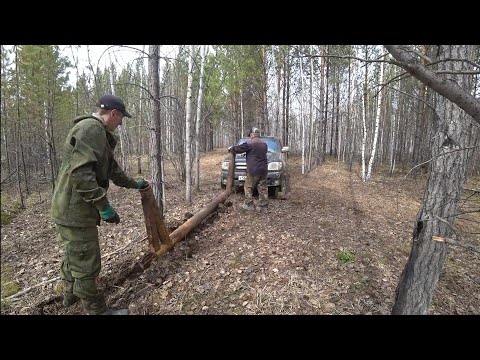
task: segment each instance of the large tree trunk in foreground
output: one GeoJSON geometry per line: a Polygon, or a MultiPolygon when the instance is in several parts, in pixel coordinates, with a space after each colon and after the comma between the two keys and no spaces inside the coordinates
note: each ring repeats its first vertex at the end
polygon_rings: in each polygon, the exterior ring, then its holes
{"type": "MultiPolygon", "coordinates": [[[[401,275],[397,289],[395,302],[391,314],[427,314],[441,271],[447,251],[447,245],[443,242],[434,241],[432,237],[451,238],[453,231],[453,227],[464,182],[468,151],[464,150],[456,151],[467,146],[468,132],[471,126],[470,118],[456,105],[443,96],[437,95],[435,108],[437,116],[435,120],[436,134],[431,143],[432,154],[431,169],[424,197],[424,203],[417,215],[417,221],[414,228],[412,249],[406,265],[401,275]]],[[[441,46],[440,51],[440,59],[449,57],[470,59],[470,46],[441,46]]],[[[469,92],[467,77],[463,75],[455,75],[449,74],[450,78],[454,77],[454,83],[459,85],[465,92],[469,92]]],[[[464,69],[461,62],[446,62],[441,64],[441,70],[460,71],[464,69]]]]}

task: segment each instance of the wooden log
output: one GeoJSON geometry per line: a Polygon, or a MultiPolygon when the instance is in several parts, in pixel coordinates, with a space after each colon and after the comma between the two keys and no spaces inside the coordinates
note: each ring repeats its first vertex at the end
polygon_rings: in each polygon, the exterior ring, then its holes
{"type": "Polygon", "coordinates": [[[170,234],[170,243],[162,243],[159,249],[155,251],[159,256],[164,254],[173,248],[176,243],[186,238],[187,234],[190,232],[218,207],[219,204],[224,202],[233,191],[234,174],[235,164],[235,154],[230,154],[229,166],[227,180],[226,189],[203,208],[195,214],[183,224],[170,234]]]}
{"type": "Polygon", "coordinates": [[[160,249],[162,245],[169,246],[171,245],[171,241],[161,213],[153,193],[154,192],[150,185],[144,189],[139,189],[141,196],[142,205],[145,221],[147,236],[151,252],[156,252],[160,249]]]}

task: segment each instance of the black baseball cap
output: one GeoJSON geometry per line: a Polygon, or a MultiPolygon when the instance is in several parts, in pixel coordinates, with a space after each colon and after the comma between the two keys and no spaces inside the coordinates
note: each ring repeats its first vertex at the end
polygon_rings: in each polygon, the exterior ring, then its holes
{"type": "Polygon", "coordinates": [[[103,96],[97,101],[96,106],[103,109],[115,109],[121,111],[126,117],[131,118],[131,115],[126,111],[124,102],[123,101],[120,97],[114,95],[108,94],[103,96]]]}

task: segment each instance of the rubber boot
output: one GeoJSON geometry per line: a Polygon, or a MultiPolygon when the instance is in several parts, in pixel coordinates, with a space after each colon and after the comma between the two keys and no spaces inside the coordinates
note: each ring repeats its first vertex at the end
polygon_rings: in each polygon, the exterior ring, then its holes
{"type": "Polygon", "coordinates": [[[262,213],[267,213],[268,211],[268,207],[266,206],[257,206],[256,209],[257,212],[262,213]]]}
{"type": "Polygon", "coordinates": [[[63,305],[64,307],[68,307],[76,303],[81,299],[77,297],[77,296],[73,294],[73,287],[74,283],[66,280],[63,280],[63,288],[64,286],[63,293],[63,297],[64,295],[63,301],[63,305]]]}
{"type": "Polygon", "coordinates": [[[99,314],[100,315],[129,315],[129,310],[127,309],[117,309],[119,310],[112,309],[108,309],[104,312],[99,314]]]}
{"type": "Polygon", "coordinates": [[[103,294],[99,293],[95,294],[97,295],[92,296],[87,300],[83,299],[82,302],[87,313],[87,314],[92,315],[104,314],[105,313],[109,310],[106,304],[103,294]]]}
{"type": "Polygon", "coordinates": [[[244,203],[241,205],[241,209],[248,211],[254,211],[255,209],[256,208],[252,205],[248,205],[244,203]]]}

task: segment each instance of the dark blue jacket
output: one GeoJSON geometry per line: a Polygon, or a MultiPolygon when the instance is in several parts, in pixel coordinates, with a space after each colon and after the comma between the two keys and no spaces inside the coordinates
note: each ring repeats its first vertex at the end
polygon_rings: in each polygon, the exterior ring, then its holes
{"type": "Polygon", "coordinates": [[[247,173],[253,176],[267,176],[268,170],[267,149],[267,145],[260,137],[255,137],[250,140],[240,145],[233,146],[232,151],[237,154],[246,152],[246,157],[247,173]]]}

